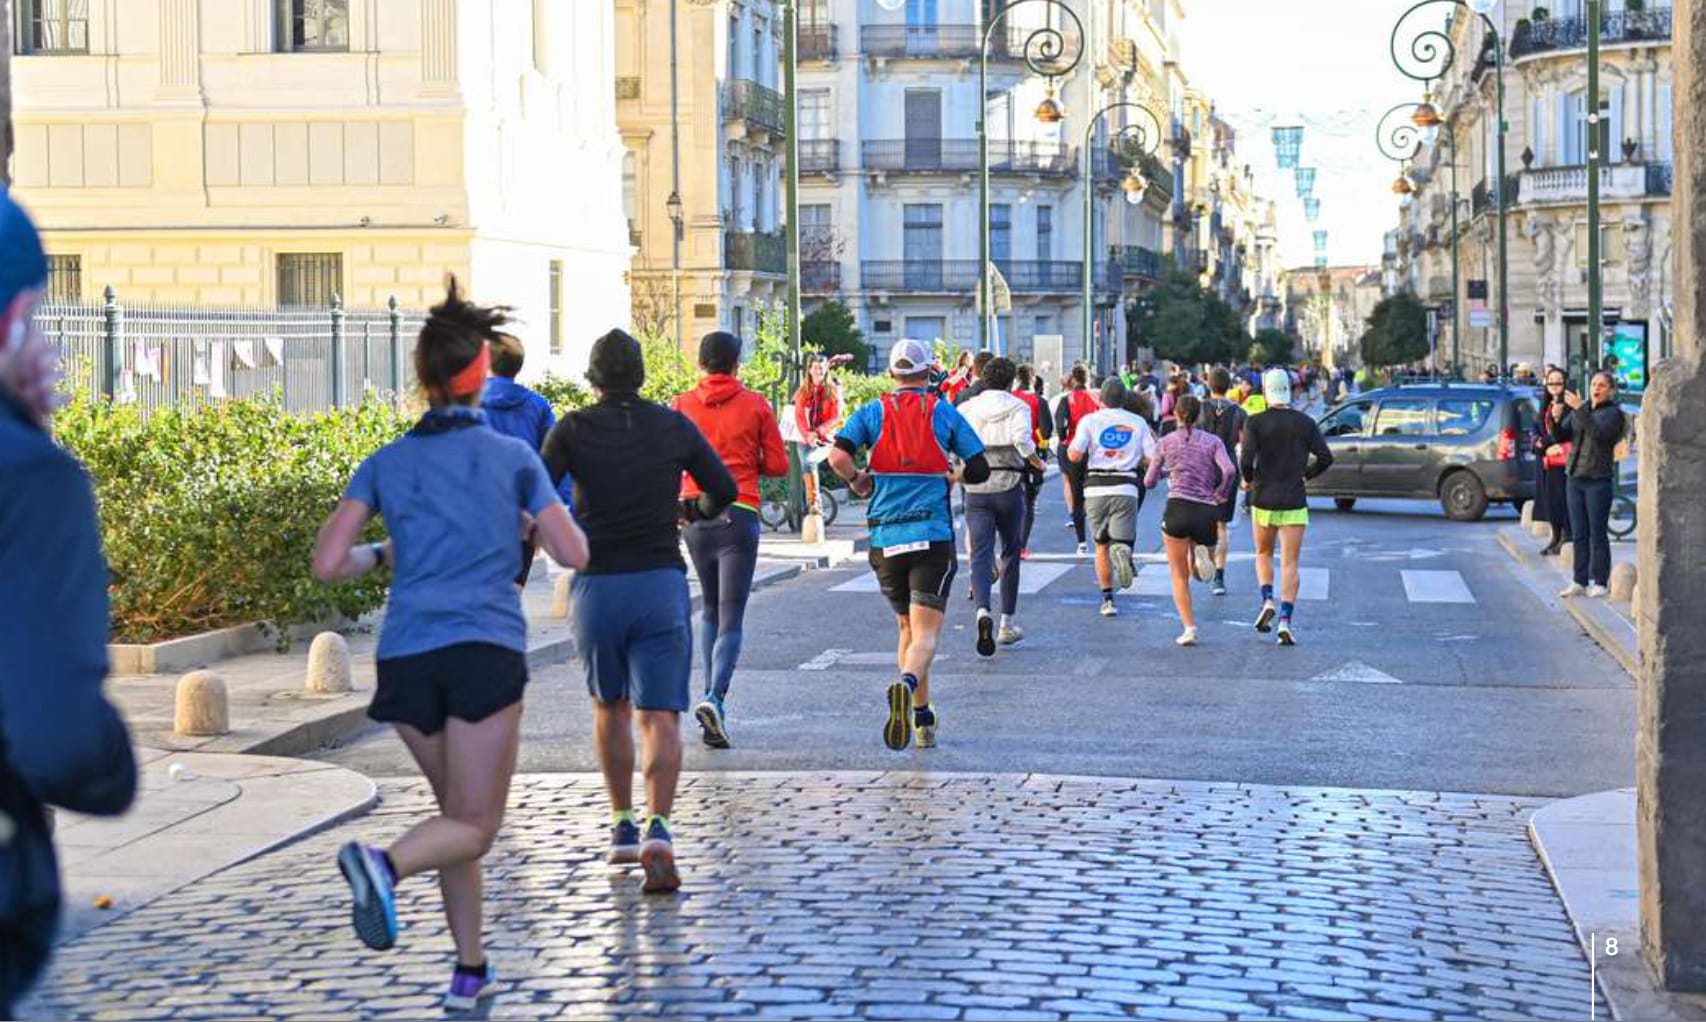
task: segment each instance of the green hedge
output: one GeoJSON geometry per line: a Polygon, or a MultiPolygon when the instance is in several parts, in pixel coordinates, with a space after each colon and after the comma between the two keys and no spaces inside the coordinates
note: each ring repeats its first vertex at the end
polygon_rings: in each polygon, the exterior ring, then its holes
{"type": "Polygon", "coordinates": [[[152,642],[250,622],[304,622],[340,614],[352,619],[383,604],[387,579],[384,575],[330,586],[318,584],[309,573],[315,537],[359,461],[405,430],[409,423],[390,407],[375,403],[314,416],[291,415],[270,400],[232,400],[221,404],[161,409],[144,419],[135,407],[80,396],[54,417],[56,437],[87,466],[94,480],[111,579],[112,633],[116,642],[152,642]]]}

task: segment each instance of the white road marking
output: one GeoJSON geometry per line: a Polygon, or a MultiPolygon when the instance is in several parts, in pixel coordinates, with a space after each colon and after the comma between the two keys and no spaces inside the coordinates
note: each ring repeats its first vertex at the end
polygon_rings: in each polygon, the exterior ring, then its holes
{"type": "Polygon", "coordinates": [[[1308,680],[1315,682],[1348,682],[1372,684],[1402,684],[1401,680],[1360,661],[1352,661],[1340,667],[1315,676],[1308,680]]]}
{"type": "Polygon", "coordinates": [[[853,653],[853,650],[841,649],[828,649],[811,660],[799,665],[798,669],[804,671],[825,671],[829,669],[845,657],[853,653]]]}
{"type": "MultiPolygon", "coordinates": [[[[1019,592],[1023,595],[1035,595],[1073,569],[1074,564],[1060,563],[1040,563],[1033,561],[1021,565],[1019,592]]],[[[880,590],[875,572],[867,571],[830,588],[831,592],[852,592],[875,593],[880,590]]],[[[961,569],[954,582],[956,588],[963,596],[963,589],[958,589],[964,581],[967,568],[962,560],[961,569]]]]}
{"type": "Polygon", "coordinates": [[[1407,598],[1411,603],[1441,603],[1472,604],[1476,601],[1459,572],[1452,570],[1439,571],[1403,570],[1401,574],[1407,598]]]}

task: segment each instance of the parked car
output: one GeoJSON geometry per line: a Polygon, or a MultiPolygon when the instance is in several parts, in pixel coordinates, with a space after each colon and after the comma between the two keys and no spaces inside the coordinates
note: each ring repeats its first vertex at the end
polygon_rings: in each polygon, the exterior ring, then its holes
{"type": "Polygon", "coordinates": [[[1455,520],[1480,520],[1491,502],[1506,502],[1519,510],[1534,495],[1536,460],[1527,440],[1538,409],[1533,387],[1432,382],[1383,388],[1344,399],[1320,418],[1321,429],[1336,458],[1331,468],[1308,484],[1311,496],[1332,497],[1340,510],[1350,511],[1358,498],[1405,498],[1438,500],[1446,515],[1455,520]]]}

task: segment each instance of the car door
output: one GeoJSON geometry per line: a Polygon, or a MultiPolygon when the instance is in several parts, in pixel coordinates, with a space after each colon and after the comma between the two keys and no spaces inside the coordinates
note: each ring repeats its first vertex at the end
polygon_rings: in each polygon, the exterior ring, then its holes
{"type": "Polygon", "coordinates": [[[1434,459],[1433,399],[1424,397],[1396,396],[1382,399],[1375,414],[1371,434],[1365,442],[1361,478],[1363,488],[1367,493],[1397,497],[1431,496],[1433,492],[1429,471],[1434,459]]]}
{"type": "Polygon", "coordinates": [[[1373,417],[1374,402],[1370,400],[1353,400],[1331,411],[1320,420],[1320,427],[1334,458],[1332,466],[1323,474],[1310,481],[1308,488],[1310,492],[1326,496],[1353,495],[1360,491],[1363,448],[1368,426],[1373,417]]]}

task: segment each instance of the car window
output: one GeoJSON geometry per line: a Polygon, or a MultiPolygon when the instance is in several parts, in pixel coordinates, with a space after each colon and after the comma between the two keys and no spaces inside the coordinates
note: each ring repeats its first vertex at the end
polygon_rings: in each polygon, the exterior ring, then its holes
{"type": "Polygon", "coordinates": [[[1366,422],[1373,404],[1369,402],[1357,402],[1339,408],[1324,418],[1319,425],[1325,437],[1362,436],[1366,430],[1366,422]]]}
{"type": "Polygon", "coordinates": [[[1465,437],[1474,435],[1480,431],[1487,421],[1494,407],[1492,399],[1453,399],[1440,399],[1437,405],[1437,433],[1443,437],[1465,437]]]}
{"type": "Polygon", "coordinates": [[[1424,436],[1429,434],[1429,400],[1412,398],[1392,398],[1382,402],[1377,414],[1375,436],[1424,436]]]}

